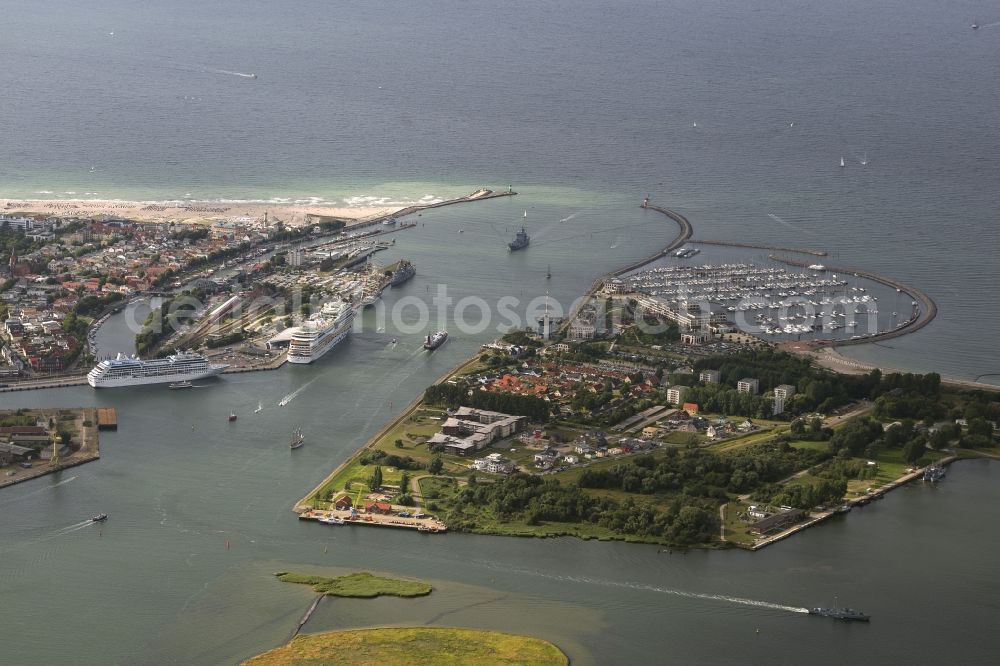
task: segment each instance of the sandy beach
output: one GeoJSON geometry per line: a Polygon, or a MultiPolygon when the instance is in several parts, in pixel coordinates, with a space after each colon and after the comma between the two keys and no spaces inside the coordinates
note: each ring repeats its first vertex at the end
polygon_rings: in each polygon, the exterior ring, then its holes
{"type": "Polygon", "coordinates": [[[116,218],[147,222],[169,222],[202,224],[217,220],[236,221],[260,220],[267,213],[270,221],[281,221],[292,226],[305,224],[309,215],[325,216],[360,222],[402,211],[403,206],[389,207],[356,206],[352,207],[312,204],[253,203],[206,201],[159,201],[12,199],[0,199],[0,214],[39,214],[98,219],[116,218]]]}

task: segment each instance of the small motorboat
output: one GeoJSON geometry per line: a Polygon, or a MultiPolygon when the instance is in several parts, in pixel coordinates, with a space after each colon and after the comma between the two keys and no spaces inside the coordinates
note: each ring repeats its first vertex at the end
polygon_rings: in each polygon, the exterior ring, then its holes
{"type": "Polygon", "coordinates": [[[173,382],[168,385],[168,388],[172,390],[185,389],[192,388],[194,385],[189,381],[181,381],[179,382],[173,382]]]}
{"type": "Polygon", "coordinates": [[[102,513],[92,517],[91,521],[96,523],[99,522],[105,522],[108,518],[108,514],[102,513]]]}
{"type": "Polygon", "coordinates": [[[237,420],[237,415],[233,412],[232,411],[228,418],[228,422],[233,422],[237,420]]]}

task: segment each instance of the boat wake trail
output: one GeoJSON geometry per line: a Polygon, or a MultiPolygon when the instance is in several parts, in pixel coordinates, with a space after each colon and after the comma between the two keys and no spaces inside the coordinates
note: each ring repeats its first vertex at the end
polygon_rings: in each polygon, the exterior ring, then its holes
{"type": "Polygon", "coordinates": [[[206,68],[205,71],[212,73],[234,76],[251,79],[255,79],[257,78],[256,74],[250,73],[245,73],[234,71],[220,69],[210,68],[206,68]]]}
{"type": "Polygon", "coordinates": [[[25,499],[39,493],[45,492],[51,489],[68,483],[78,478],[75,474],[74,476],[68,478],[60,481],[49,486],[45,486],[31,491],[19,496],[11,498],[10,500],[0,503],[1,506],[25,499]]]}
{"type": "Polygon", "coordinates": [[[772,213],[767,213],[768,217],[781,224],[791,229],[793,229],[806,234],[812,234],[808,230],[788,222],[784,220],[778,216],[772,213]]]}
{"type": "Polygon", "coordinates": [[[319,377],[316,377],[294,391],[284,397],[278,402],[278,406],[284,406],[289,403],[311,385],[317,381],[319,377]]]}
{"type": "Polygon", "coordinates": [[[576,217],[580,214],[579,210],[578,212],[573,213],[568,216],[564,218],[559,220],[560,223],[564,223],[570,221],[576,217]]]}
{"type": "MultiPolygon", "coordinates": [[[[525,570],[508,570],[517,573],[536,576],[556,580],[653,592],[685,598],[717,601],[752,607],[796,613],[807,614],[809,609],[763,601],[724,595],[699,593],[632,582],[590,578],[579,576],[546,574],[541,572],[525,570]]],[[[501,568],[498,562],[496,568],[501,568]]]]}
{"type": "Polygon", "coordinates": [[[88,519],[78,523],[62,528],[53,532],[51,536],[62,536],[77,531],[93,524],[92,520],[88,519]]]}

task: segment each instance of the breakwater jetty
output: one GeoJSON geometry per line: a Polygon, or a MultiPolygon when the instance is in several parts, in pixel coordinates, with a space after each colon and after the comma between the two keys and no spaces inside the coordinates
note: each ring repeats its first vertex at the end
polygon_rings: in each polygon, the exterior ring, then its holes
{"type": "Polygon", "coordinates": [[[401,210],[390,216],[381,219],[386,219],[389,217],[401,217],[425,210],[458,204],[504,197],[516,196],[517,192],[511,189],[506,191],[497,192],[486,188],[481,188],[466,196],[435,203],[417,205],[408,207],[401,210]]]}
{"type": "Polygon", "coordinates": [[[654,211],[664,215],[678,224],[679,228],[679,234],[663,248],[654,254],[646,258],[619,269],[602,278],[618,276],[639,268],[658,259],[665,257],[672,251],[678,248],[690,239],[693,234],[693,228],[689,220],[678,212],[644,202],[642,208],[654,211]]]}
{"type": "Polygon", "coordinates": [[[691,239],[691,243],[697,244],[722,246],[743,248],[750,249],[757,249],[805,254],[821,257],[829,255],[826,251],[804,248],[797,248],[774,246],[761,244],[712,240],[691,239]]]}
{"type": "Polygon", "coordinates": [[[565,332],[578,315],[580,310],[597,292],[608,279],[619,276],[637,269],[661,258],[668,256],[670,252],[681,246],[690,239],[693,233],[693,228],[689,220],[681,214],[673,210],[649,204],[648,197],[643,202],[640,207],[644,209],[652,210],[666,216],[678,224],[679,232],[666,246],[652,255],[602,276],[595,280],[591,287],[582,298],[578,299],[572,310],[565,319],[560,329],[565,332]]]}
{"type": "MultiPolygon", "coordinates": [[[[846,346],[873,343],[899,337],[916,331],[926,326],[937,316],[938,308],[933,299],[921,290],[885,276],[868,271],[850,268],[826,265],[824,269],[837,273],[859,276],[893,288],[906,295],[919,305],[914,317],[892,330],[878,333],[855,339],[817,340],[812,346],[846,346]]],[[[800,267],[808,267],[810,263],[783,256],[771,255],[770,259],[785,264],[800,267]]]]}

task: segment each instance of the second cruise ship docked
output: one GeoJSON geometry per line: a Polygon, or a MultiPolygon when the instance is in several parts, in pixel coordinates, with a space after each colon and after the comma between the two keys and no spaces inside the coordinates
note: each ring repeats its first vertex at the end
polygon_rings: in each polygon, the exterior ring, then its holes
{"type": "Polygon", "coordinates": [[[229,365],[219,364],[211,364],[205,356],[191,352],[180,352],[162,359],[145,360],[120,354],[116,358],[102,361],[87,374],[87,381],[93,388],[104,388],[163,383],[173,383],[188,382],[220,374],[229,365]]]}
{"type": "Polygon", "coordinates": [[[315,361],[340,342],[349,334],[356,312],[355,308],[344,302],[330,302],[325,304],[320,312],[312,315],[292,336],[289,345],[288,362],[306,364],[315,361]]]}

